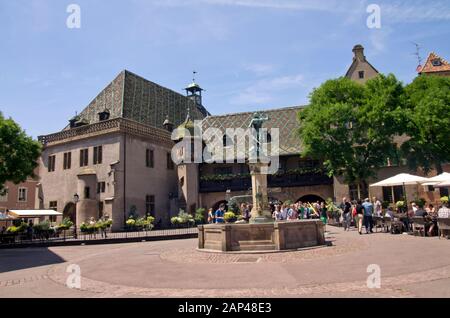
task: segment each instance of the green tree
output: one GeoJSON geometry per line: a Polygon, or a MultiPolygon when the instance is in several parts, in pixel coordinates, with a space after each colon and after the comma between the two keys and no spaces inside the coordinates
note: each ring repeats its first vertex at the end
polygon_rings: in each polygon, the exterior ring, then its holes
{"type": "Polygon", "coordinates": [[[430,76],[419,76],[410,84],[405,88],[406,104],[406,109],[405,113],[407,121],[404,127],[409,138],[401,147],[403,155],[407,160],[408,164],[411,169],[421,168],[428,173],[434,167],[440,175],[443,172],[442,163],[450,161],[450,78],[446,77],[430,76]]]}
{"type": "Polygon", "coordinates": [[[15,183],[19,183],[25,181],[27,177],[34,176],[33,172],[37,165],[37,160],[40,154],[40,144],[27,135],[20,127],[20,126],[11,119],[5,119],[0,111],[0,192],[4,192],[4,185],[6,181],[11,181],[15,183]]]}
{"type": "Polygon", "coordinates": [[[300,124],[299,133],[302,145],[302,156],[317,159],[322,161],[330,176],[343,176],[346,182],[360,185],[367,190],[367,179],[375,175],[377,170],[386,164],[387,158],[396,153],[396,145],[393,138],[402,119],[402,100],[403,88],[401,83],[392,75],[381,75],[370,80],[364,85],[356,83],[346,78],[341,78],[327,81],[311,93],[309,106],[299,112],[298,116],[300,124]]]}

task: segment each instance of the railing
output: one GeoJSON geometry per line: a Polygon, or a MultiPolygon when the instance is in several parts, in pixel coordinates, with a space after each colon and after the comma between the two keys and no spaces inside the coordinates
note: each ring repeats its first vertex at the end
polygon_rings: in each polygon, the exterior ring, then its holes
{"type": "Polygon", "coordinates": [[[63,231],[49,235],[33,235],[32,240],[27,233],[19,234],[0,234],[0,248],[5,247],[29,246],[38,245],[36,246],[46,245],[44,246],[57,245],[91,243],[97,242],[98,244],[120,242],[132,242],[148,240],[157,240],[178,239],[195,237],[199,234],[196,226],[189,228],[179,228],[156,230],[128,231],[114,232],[108,231],[98,231],[94,233],[88,233],[73,229],[63,231]]]}
{"type": "MultiPolygon", "coordinates": [[[[268,187],[293,187],[304,186],[325,185],[329,185],[333,184],[333,179],[323,174],[277,174],[268,176],[268,187]]],[[[235,179],[215,180],[200,180],[200,192],[204,193],[207,192],[223,192],[228,190],[235,191],[245,191],[251,189],[251,177],[244,178],[240,177],[235,179]]]]}

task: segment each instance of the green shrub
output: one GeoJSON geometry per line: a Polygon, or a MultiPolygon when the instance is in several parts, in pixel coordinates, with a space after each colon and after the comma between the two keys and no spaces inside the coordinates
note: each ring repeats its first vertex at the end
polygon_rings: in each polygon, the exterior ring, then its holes
{"type": "Polygon", "coordinates": [[[196,224],[204,224],[205,222],[205,213],[206,209],[202,208],[200,208],[196,210],[196,213],[194,219],[196,224]]]}
{"type": "Polygon", "coordinates": [[[423,208],[425,206],[426,202],[426,200],[422,198],[418,198],[420,199],[416,199],[415,202],[419,208],[423,208]]]}
{"type": "Polygon", "coordinates": [[[440,203],[447,204],[449,203],[449,197],[447,196],[443,196],[445,197],[441,197],[440,201],[442,202],[440,203]]]}
{"type": "Polygon", "coordinates": [[[175,225],[180,224],[180,221],[178,217],[176,216],[175,216],[171,218],[171,224],[175,225]]]}
{"type": "Polygon", "coordinates": [[[86,224],[84,221],[80,226],[80,228],[81,232],[89,234],[93,234],[94,233],[98,230],[98,226],[96,224],[90,225],[92,224],[86,224]]]}
{"type": "Polygon", "coordinates": [[[7,233],[14,234],[18,234],[26,232],[26,231],[28,228],[28,224],[24,222],[23,222],[18,225],[19,226],[14,225],[9,227],[8,226],[7,233]]]}
{"type": "Polygon", "coordinates": [[[64,218],[62,222],[57,228],[60,230],[67,230],[71,228],[74,224],[69,218],[64,218]]]}
{"type": "Polygon", "coordinates": [[[231,223],[236,222],[237,218],[235,213],[231,211],[224,213],[224,220],[229,223],[231,223]]]}

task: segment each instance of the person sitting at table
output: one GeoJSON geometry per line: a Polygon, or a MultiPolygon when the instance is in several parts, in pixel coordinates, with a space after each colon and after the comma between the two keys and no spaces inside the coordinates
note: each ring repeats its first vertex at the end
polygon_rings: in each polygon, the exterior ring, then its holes
{"type": "Polygon", "coordinates": [[[419,208],[415,211],[414,216],[419,217],[424,217],[428,215],[428,213],[422,208],[424,207],[417,207],[419,208]]]}
{"type": "Polygon", "coordinates": [[[435,209],[432,204],[428,204],[430,205],[426,208],[427,213],[428,213],[427,217],[430,223],[430,226],[428,231],[429,235],[429,236],[433,236],[433,233],[436,231],[437,227],[437,219],[438,215],[435,209]]]}
{"type": "Polygon", "coordinates": [[[394,215],[394,213],[391,207],[388,207],[386,210],[384,217],[387,217],[393,219],[394,215]]]}
{"type": "MultiPolygon", "coordinates": [[[[438,214],[438,218],[450,218],[450,213],[449,202],[444,202],[442,207],[439,209],[438,214]]],[[[449,235],[448,232],[450,231],[446,230],[441,230],[441,233],[443,237],[447,236],[447,239],[449,235]]]]}

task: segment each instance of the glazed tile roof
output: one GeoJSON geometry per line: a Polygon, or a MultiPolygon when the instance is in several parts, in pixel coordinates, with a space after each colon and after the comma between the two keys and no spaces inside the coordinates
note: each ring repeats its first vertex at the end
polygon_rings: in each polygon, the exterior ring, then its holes
{"type": "MultiPolygon", "coordinates": [[[[297,131],[299,126],[297,119],[297,113],[305,106],[297,106],[295,107],[291,107],[276,109],[260,111],[261,112],[268,116],[269,120],[264,123],[262,127],[268,129],[275,128],[279,128],[279,143],[280,155],[284,155],[299,154],[301,149],[300,144],[300,140],[297,135],[297,131]]],[[[205,130],[210,127],[218,128],[223,132],[225,132],[226,128],[240,128],[247,129],[255,112],[243,112],[241,113],[237,113],[214,116],[209,116],[204,119],[202,129],[205,130]]]]}
{"type": "Polygon", "coordinates": [[[450,65],[447,61],[436,54],[436,53],[433,52],[429,54],[429,55],[426,62],[423,66],[419,68],[419,73],[430,73],[445,72],[450,71],[450,65]],[[437,66],[438,65],[433,65],[434,60],[439,60],[441,65],[437,66]]]}
{"type": "Polygon", "coordinates": [[[170,121],[176,125],[180,124],[186,119],[188,107],[190,110],[190,116],[194,119],[202,119],[207,115],[203,109],[198,108],[192,100],[183,95],[154,83],[128,71],[124,70],[104,89],[91,102],[79,115],[87,124],[91,124],[99,122],[98,113],[106,109],[110,112],[110,119],[121,118],[131,119],[140,123],[155,127],[161,128],[168,115],[170,121]]]}

